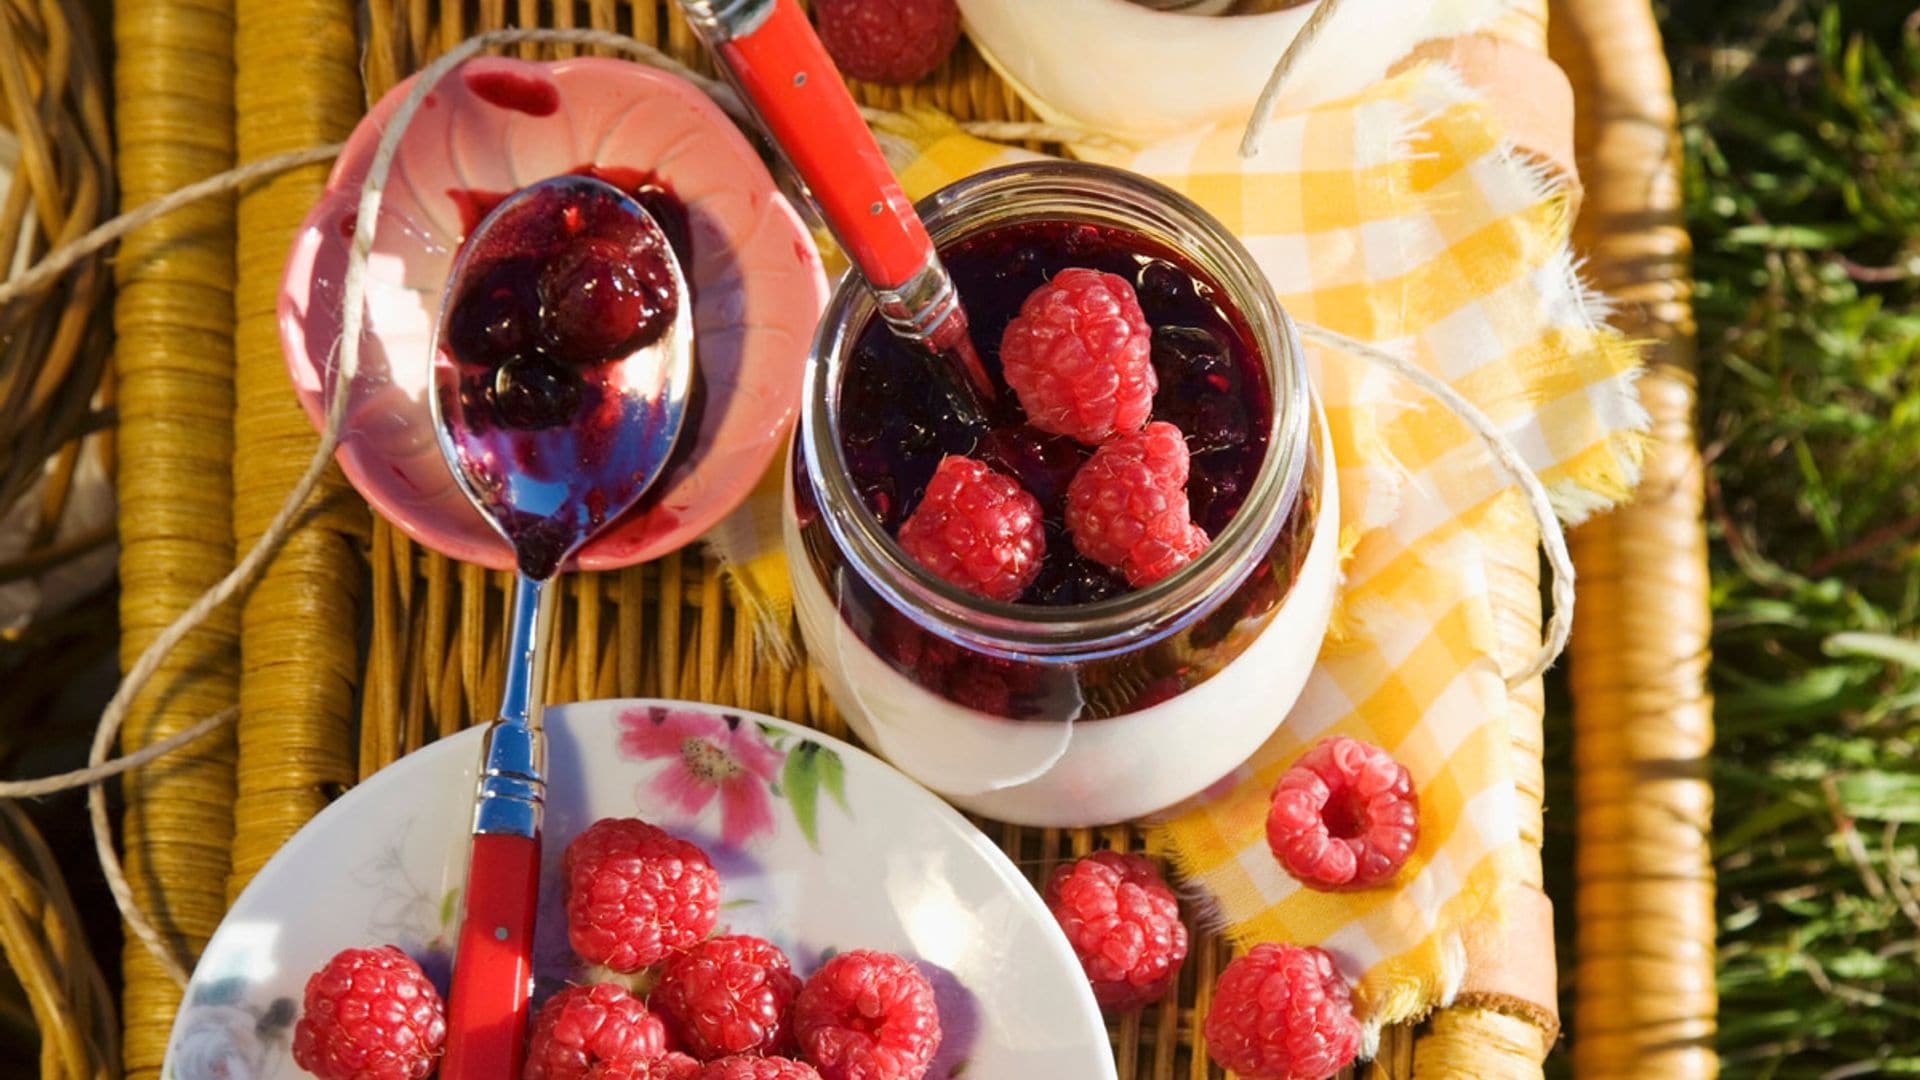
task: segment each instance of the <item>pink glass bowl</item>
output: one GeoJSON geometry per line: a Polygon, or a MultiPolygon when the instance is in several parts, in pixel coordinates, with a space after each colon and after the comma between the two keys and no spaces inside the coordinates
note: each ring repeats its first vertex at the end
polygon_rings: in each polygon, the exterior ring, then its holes
{"type": "MultiPolygon", "coordinates": [[[[447,75],[427,97],[401,141],[383,199],[367,277],[366,329],[338,458],[351,483],[375,508],[415,540],[450,557],[495,568],[512,567],[510,548],[460,492],[439,450],[429,407],[431,337],[449,270],[477,204],[535,181],[590,166],[624,176],[651,175],[687,206],[693,251],[689,273],[704,401],[692,455],[661,478],[662,489],[583,548],[574,565],[589,570],[613,569],[660,556],[695,539],[743,501],[779,450],[796,411],[808,346],[826,298],[826,281],[811,236],[743,135],[701,91],[679,77],[627,62],[592,57],[545,63],[489,58],[470,61],[447,75]]],[[[277,308],[283,349],[296,391],[316,428],[323,420],[341,327],[343,278],[360,190],[381,133],[411,84],[394,86],[355,128],[321,198],[302,225],[285,269],[277,308]]]]}

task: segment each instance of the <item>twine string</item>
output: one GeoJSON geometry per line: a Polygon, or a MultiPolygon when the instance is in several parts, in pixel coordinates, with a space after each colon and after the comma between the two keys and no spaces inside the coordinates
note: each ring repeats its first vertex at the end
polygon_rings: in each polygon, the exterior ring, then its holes
{"type": "Polygon", "coordinates": [[[1274,106],[1281,91],[1300,61],[1314,45],[1340,5],[1340,0],[1319,0],[1316,7],[1278,59],[1259,95],[1245,127],[1238,152],[1241,159],[1251,159],[1257,155],[1261,138],[1270,121],[1274,106]]]}
{"type": "MultiPolygon", "coordinates": [[[[584,29],[503,29],[470,37],[421,69],[381,135],[362,186],[343,288],[343,320],[322,428],[309,464],[257,541],[231,571],[178,616],[141,652],[101,714],[84,768],[52,776],[0,783],[0,798],[34,797],[85,786],[95,847],[108,887],[127,925],[175,982],[185,987],[189,963],[139,909],[112,841],[103,782],[177,751],[235,720],[238,707],[226,709],[156,743],[114,759],[107,756],[133,702],[177,645],[219,607],[250,588],[292,532],[339,445],[350,393],[346,389],[358,370],[365,313],[366,270],[388,177],[403,135],[427,95],[451,69],[488,48],[524,42],[595,47],[624,53],[687,78],[737,118],[747,115],[730,86],[696,72],[651,45],[614,32],[584,29]]],[[[1574,568],[1544,485],[1488,416],[1448,384],[1393,352],[1311,323],[1299,323],[1301,336],[1383,366],[1437,398],[1481,438],[1496,463],[1519,486],[1538,525],[1551,572],[1553,609],[1539,649],[1521,669],[1505,677],[1514,689],[1542,673],[1565,650],[1574,608],[1574,568]]],[[[345,144],[330,144],[263,158],[187,186],[101,224],[0,285],[1,305],[56,281],[67,269],[141,226],[193,202],[237,189],[262,178],[338,156],[345,144]]],[[[1281,59],[1248,126],[1241,153],[1250,154],[1279,87],[1338,0],[1325,0],[1281,59]]],[[[991,121],[960,124],[961,129],[983,138],[1100,144],[1106,136],[1056,125],[991,121]]],[[[867,108],[869,119],[895,118],[899,115],[867,108]]]]}

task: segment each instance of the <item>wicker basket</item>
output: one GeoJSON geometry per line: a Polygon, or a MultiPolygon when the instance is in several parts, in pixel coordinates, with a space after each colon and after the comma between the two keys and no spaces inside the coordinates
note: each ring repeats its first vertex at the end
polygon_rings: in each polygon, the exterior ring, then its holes
{"type": "MultiPolygon", "coordinates": [[[[1711,879],[1705,854],[1707,788],[1695,770],[1706,747],[1704,560],[1686,359],[1685,235],[1677,230],[1670,91],[1646,0],[1569,0],[1554,5],[1554,46],[1582,93],[1581,147],[1588,190],[1584,240],[1600,282],[1622,300],[1630,331],[1660,342],[1659,370],[1645,382],[1660,436],[1644,502],[1581,531],[1582,621],[1575,654],[1581,843],[1575,1065],[1591,1077],[1690,1077],[1712,1073],[1711,879]]],[[[243,706],[236,738],[200,742],[166,768],[128,783],[124,841],[135,894],[184,947],[202,945],[228,899],[286,838],[346,784],[487,712],[499,692],[505,590],[501,577],[424,552],[345,494],[310,519],[244,606],[196,633],[131,718],[126,744],[144,744],[236,700],[243,706]]],[[[285,385],[271,318],[271,288],[294,226],[319,189],[317,167],[163,220],[127,242],[118,264],[124,656],[141,647],[259,532],[313,441],[285,385]]],[[[346,0],[127,0],[115,6],[120,178],[127,206],[239,161],[343,136],[368,101],[438,51],[481,28],[538,23],[616,28],[696,60],[698,47],[669,4],[638,1],[346,0]]],[[[712,564],[691,550],[624,572],[567,579],[552,699],[652,695],[700,698],[842,730],[815,678],[763,665],[712,564]]],[[[1527,1018],[1464,1002],[1388,1037],[1366,1077],[1537,1077],[1550,1035],[1527,1018]]],[[[1176,999],[1112,1025],[1122,1078],[1218,1077],[1193,1040],[1226,946],[1200,934],[1176,999]]],[[[1022,119],[1021,102],[964,46],[940,73],[910,89],[856,88],[872,104],[930,103],[968,119],[1022,119]]],[[[155,1073],[178,995],[136,945],[125,955],[124,1060],[130,1075],[155,1073]]],[[[982,824],[1034,873],[1097,844],[1133,845],[1134,830],[1037,830],[982,824]]],[[[1514,738],[1528,792],[1539,798],[1538,701],[1514,738]]]]}

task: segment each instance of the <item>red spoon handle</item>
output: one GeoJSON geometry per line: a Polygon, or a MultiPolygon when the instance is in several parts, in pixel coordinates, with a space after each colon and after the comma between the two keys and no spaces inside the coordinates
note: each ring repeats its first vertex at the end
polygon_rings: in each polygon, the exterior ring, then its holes
{"type": "Polygon", "coordinates": [[[447,1051],[439,1073],[441,1080],[511,1080],[520,1076],[524,1056],[540,849],[537,840],[504,834],[478,834],[473,837],[463,914],[449,1003],[447,1051]]]}
{"type": "Polygon", "coordinates": [[[881,289],[898,288],[925,268],[934,255],[930,238],[903,192],[814,30],[794,0],[775,0],[768,17],[749,32],[717,43],[718,52],[739,86],[812,194],[830,228],[868,282],[881,289]]]}

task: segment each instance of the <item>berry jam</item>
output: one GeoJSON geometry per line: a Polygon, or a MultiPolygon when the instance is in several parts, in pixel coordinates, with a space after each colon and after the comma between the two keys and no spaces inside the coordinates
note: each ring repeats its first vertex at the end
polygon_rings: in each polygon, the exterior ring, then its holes
{"type": "MultiPolygon", "coordinates": [[[[1216,539],[1245,502],[1266,460],[1275,398],[1255,338],[1220,286],[1182,257],[1136,233],[1075,223],[1029,222],[988,229],[943,247],[942,255],[967,308],[975,345],[999,393],[985,405],[970,392],[957,370],[897,340],[877,318],[860,329],[846,355],[838,408],[841,451],[855,489],[888,535],[897,535],[944,454],[967,454],[1018,480],[1042,507],[1047,548],[1041,571],[1019,600],[1023,605],[1063,607],[1108,600],[1132,591],[1124,576],[1079,554],[1064,524],[1068,485],[1094,449],[1028,425],[1001,373],[1000,338],[1029,295],[1061,269],[1078,266],[1116,274],[1132,283],[1152,333],[1151,359],[1158,381],[1151,417],[1181,428],[1192,458],[1186,490],[1194,522],[1216,539]]],[[[847,558],[821,513],[802,454],[794,455],[793,512],[808,571],[832,599],[843,630],[924,691],[983,714],[1022,720],[1092,720],[1132,713],[1169,700],[1218,674],[1274,621],[1307,555],[1325,478],[1310,435],[1297,496],[1248,577],[1217,590],[1182,628],[1123,650],[1043,658],[961,645],[930,631],[918,615],[895,608],[847,558]]]]}
{"type": "MultiPolygon", "coordinates": [[[[514,542],[522,571],[539,578],[554,572],[575,530],[552,520],[560,516],[591,529],[605,524],[610,502],[615,510],[631,501],[630,493],[575,489],[584,477],[621,472],[648,433],[627,431],[634,419],[616,384],[644,376],[628,360],[657,342],[676,319],[678,307],[673,251],[667,230],[635,214],[602,188],[543,187],[496,220],[464,255],[460,279],[450,299],[439,364],[452,370],[440,382],[441,407],[454,432],[465,472],[514,542]]],[[[485,216],[502,198],[470,192],[460,203],[464,213],[485,216]]],[[[684,242],[684,212],[656,195],[664,219],[677,223],[684,242]]]]}
{"type": "Polygon", "coordinates": [[[1273,399],[1260,359],[1242,323],[1222,305],[1219,290],[1176,254],[1159,250],[1142,236],[1111,228],[1061,222],[1035,222],[986,231],[956,243],[941,254],[967,309],[974,345],[998,392],[993,403],[982,404],[947,364],[900,340],[877,318],[858,336],[841,388],[842,452],[868,508],[892,534],[912,512],[941,458],[949,454],[972,456],[1013,477],[1039,500],[1045,513],[1047,547],[1041,573],[1020,602],[1053,606],[1093,602],[1129,590],[1122,575],[1077,554],[1062,517],[1067,485],[1093,449],[1030,426],[1001,374],[1001,336],[1030,294],[1065,268],[1084,267],[1118,275],[1132,284],[1153,333],[1151,358],[1159,382],[1151,419],[1171,422],[1185,434],[1192,460],[1187,491],[1194,523],[1216,537],[1237,512],[1265,456],[1273,399]]]}

